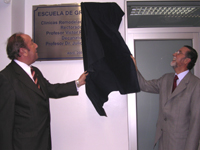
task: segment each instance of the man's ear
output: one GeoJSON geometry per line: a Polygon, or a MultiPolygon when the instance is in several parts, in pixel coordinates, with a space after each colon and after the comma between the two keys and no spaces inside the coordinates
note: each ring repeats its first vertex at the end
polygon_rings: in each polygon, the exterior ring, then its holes
{"type": "Polygon", "coordinates": [[[187,58],[183,61],[185,61],[185,64],[189,64],[191,62],[191,58],[187,58]]]}
{"type": "Polygon", "coordinates": [[[20,56],[27,56],[28,54],[28,50],[25,48],[20,48],[19,52],[20,56]]]}

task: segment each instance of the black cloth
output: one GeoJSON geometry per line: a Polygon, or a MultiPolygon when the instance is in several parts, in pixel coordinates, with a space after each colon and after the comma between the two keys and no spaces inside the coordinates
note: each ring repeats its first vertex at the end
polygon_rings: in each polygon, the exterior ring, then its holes
{"type": "Polygon", "coordinates": [[[107,116],[103,108],[102,108],[104,103],[108,100],[108,96],[110,92],[114,91],[118,91],[122,94],[134,93],[140,91],[136,73],[135,66],[130,56],[131,54],[121,35],[118,30],[124,13],[119,6],[115,3],[101,3],[85,2],[81,3],[82,17],[82,45],[84,64],[84,69],[88,71],[89,73],[86,80],[86,93],[89,98],[93,104],[97,112],[102,116],[107,116]]]}

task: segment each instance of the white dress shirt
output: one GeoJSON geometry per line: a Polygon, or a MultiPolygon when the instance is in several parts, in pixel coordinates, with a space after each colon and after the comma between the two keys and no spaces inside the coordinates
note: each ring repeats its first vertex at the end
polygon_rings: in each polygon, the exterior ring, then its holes
{"type": "Polygon", "coordinates": [[[187,70],[178,74],[174,74],[178,76],[178,80],[176,81],[177,83],[177,87],[178,85],[185,76],[189,71],[190,70],[187,70]]]}
{"type": "Polygon", "coordinates": [[[29,66],[26,64],[22,62],[15,59],[14,61],[28,74],[33,81],[34,81],[33,77],[31,73],[31,69],[30,66],[29,66]]]}

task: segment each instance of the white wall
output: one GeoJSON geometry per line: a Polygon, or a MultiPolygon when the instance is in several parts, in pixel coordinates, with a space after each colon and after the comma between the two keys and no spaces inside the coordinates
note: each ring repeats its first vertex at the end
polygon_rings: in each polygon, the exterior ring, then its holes
{"type": "Polygon", "coordinates": [[[11,34],[11,5],[9,4],[4,3],[3,0],[0,0],[0,22],[1,20],[0,27],[0,34],[1,32],[0,40],[0,70],[2,70],[9,62],[9,60],[6,53],[6,45],[7,39],[11,34]]]}
{"type": "MultiPolygon", "coordinates": [[[[52,144],[53,150],[124,150],[128,150],[127,108],[126,95],[121,95],[117,92],[114,92],[109,95],[109,101],[105,103],[104,108],[107,113],[108,117],[103,117],[99,116],[85,93],[85,86],[81,86],[79,96],[68,97],[56,100],[52,99],[50,100],[52,137],[52,144]]],[[[1,0],[0,1],[0,21],[1,19],[0,30],[1,35],[0,38],[0,71],[10,62],[6,54],[6,40],[12,33],[10,32],[20,31],[30,35],[32,35],[32,5],[49,4],[74,3],[75,2],[79,3],[82,1],[64,0],[12,0],[10,4],[6,4],[1,0]],[[19,20],[15,18],[19,16],[19,20]],[[15,11],[19,13],[16,15],[15,11]],[[23,14],[25,11],[25,17],[23,14]]],[[[77,79],[84,71],[83,66],[83,60],[67,60],[63,61],[48,61],[36,62],[33,64],[42,70],[44,76],[52,83],[65,82],[77,79]]],[[[124,1],[120,0],[115,0],[122,9],[124,11],[124,1]]],[[[124,38],[124,24],[123,20],[120,27],[120,32],[124,38]]],[[[104,0],[103,2],[109,2],[104,0]]]]}

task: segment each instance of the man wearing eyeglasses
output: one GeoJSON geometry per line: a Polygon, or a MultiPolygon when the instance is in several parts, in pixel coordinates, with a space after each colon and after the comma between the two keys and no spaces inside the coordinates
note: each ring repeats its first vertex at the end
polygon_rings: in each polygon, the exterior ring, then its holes
{"type": "MultiPolygon", "coordinates": [[[[190,71],[194,66],[196,62],[198,55],[195,49],[189,46],[184,46],[177,51],[173,55],[173,60],[171,61],[171,65],[176,73],[169,73],[164,75],[158,79],[146,81],[136,67],[140,87],[142,91],[159,94],[159,113],[156,130],[155,141],[155,145],[159,140],[159,150],[197,150],[198,148],[200,136],[200,79],[191,73],[190,71]],[[173,77],[178,76],[174,79],[173,77]]],[[[136,65],[135,57],[131,56],[135,64],[136,65]]]]}

